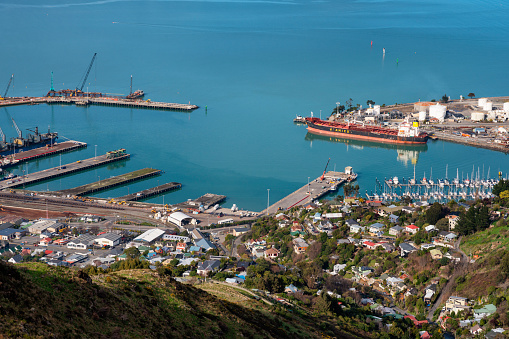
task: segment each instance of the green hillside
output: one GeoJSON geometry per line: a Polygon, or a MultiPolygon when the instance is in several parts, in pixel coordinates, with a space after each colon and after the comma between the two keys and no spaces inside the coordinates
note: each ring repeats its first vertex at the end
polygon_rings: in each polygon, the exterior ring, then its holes
{"type": "Polygon", "coordinates": [[[344,338],[369,337],[365,333],[353,327],[345,327],[328,318],[316,318],[282,311],[261,301],[251,300],[242,305],[242,294],[230,293],[232,302],[217,297],[193,286],[182,284],[166,276],[160,277],[156,272],[148,270],[136,270],[122,271],[90,277],[82,272],[65,268],[52,267],[39,263],[30,263],[14,266],[0,261],[0,337],[13,338],[170,338],[240,338],[295,338],[332,337],[344,338]],[[355,335],[345,332],[345,328],[349,328],[355,335]]]}

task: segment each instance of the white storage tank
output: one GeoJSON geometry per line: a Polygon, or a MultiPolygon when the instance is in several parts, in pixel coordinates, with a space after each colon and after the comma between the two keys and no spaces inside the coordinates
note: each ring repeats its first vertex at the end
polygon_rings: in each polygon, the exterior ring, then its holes
{"type": "Polygon", "coordinates": [[[480,107],[484,107],[485,103],[486,105],[487,99],[488,98],[479,98],[478,102],[478,106],[480,107]]]}
{"type": "Polygon", "coordinates": [[[380,105],[374,105],[373,110],[374,108],[374,113],[375,115],[379,115],[380,113],[380,105]]]}
{"type": "Polygon", "coordinates": [[[471,120],[474,121],[481,121],[485,119],[485,114],[482,112],[472,112],[471,116],[471,120]]]}
{"type": "Polygon", "coordinates": [[[504,112],[509,113],[509,102],[505,102],[503,105],[503,108],[504,112]]]}
{"type": "Polygon", "coordinates": [[[483,107],[483,110],[486,111],[491,111],[493,108],[493,103],[491,102],[486,102],[483,107]]]}
{"type": "Polygon", "coordinates": [[[435,118],[437,119],[441,122],[443,122],[446,114],[447,108],[447,106],[438,104],[434,105],[433,105],[429,107],[429,114],[431,120],[431,118],[435,118]]]}
{"type": "Polygon", "coordinates": [[[496,119],[496,113],[493,111],[492,111],[488,113],[487,116],[487,120],[495,121],[496,119]]]}
{"type": "Polygon", "coordinates": [[[421,121],[425,121],[426,119],[426,111],[423,111],[419,112],[419,115],[418,120],[421,121]]]}

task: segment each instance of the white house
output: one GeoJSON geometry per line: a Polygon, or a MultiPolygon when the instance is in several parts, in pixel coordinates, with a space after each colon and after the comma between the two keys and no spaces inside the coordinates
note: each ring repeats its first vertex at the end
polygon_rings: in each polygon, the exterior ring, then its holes
{"type": "Polygon", "coordinates": [[[365,227],[361,226],[357,224],[355,225],[351,225],[350,228],[350,232],[353,233],[358,233],[365,232],[365,227]]]}
{"type": "Polygon", "coordinates": [[[103,246],[108,245],[106,246],[111,246],[110,247],[119,245],[121,240],[121,236],[117,234],[113,233],[106,233],[99,236],[95,239],[95,242],[103,246]]]}
{"type": "Polygon", "coordinates": [[[85,249],[89,246],[93,245],[94,241],[97,237],[94,235],[87,234],[83,234],[67,243],[67,247],[73,249],[85,249]]]}

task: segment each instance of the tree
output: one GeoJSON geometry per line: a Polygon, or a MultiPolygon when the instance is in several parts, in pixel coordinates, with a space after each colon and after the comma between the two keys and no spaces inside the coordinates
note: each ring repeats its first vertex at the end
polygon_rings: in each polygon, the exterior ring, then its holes
{"type": "Polygon", "coordinates": [[[444,212],[441,204],[437,202],[436,202],[427,210],[426,215],[426,221],[430,224],[436,224],[438,220],[439,220],[443,217],[445,213],[444,212]]]}
{"type": "Polygon", "coordinates": [[[350,109],[352,108],[353,100],[354,99],[350,98],[346,101],[346,106],[347,104],[349,109],[350,109]]]}
{"type": "Polygon", "coordinates": [[[444,94],[444,96],[442,96],[441,101],[443,103],[447,103],[449,100],[449,96],[448,98],[447,94],[444,94]]]}
{"type": "Polygon", "coordinates": [[[330,311],[331,303],[329,299],[328,301],[328,294],[323,291],[322,291],[321,295],[316,298],[315,301],[314,305],[314,309],[317,314],[326,314],[330,311]]]}
{"type": "Polygon", "coordinates": [[[468,211],[465,213],[460,214],[459,220],[457,224],[455,229],[462,235],[466,235],[475,233],[475,232],[483,230],[489,227],[490,223],[489,218],[489,211],[488,206],[482,205],[477,207],[475,206],[470,207],[468,211]]]}
{"type": "Polygon", "coordinates": [[[140,252],[137,248],[133,246],[125,250],[124,253],[128,259],[134,259],[139,257],[140,256],[140,252]]]}
{"type": "Polygon", "coordinates": [[[449,229],[449,220],[446,218],[442,218],[436,222],[435,227],[440,230],[444,231],[448,231],[449,229]]]}
{"type": "Polygon", "coordinates": [[[371,100],[367,100],[367,105],[374,105],[375,103],[375,101],[371,100]]]}
{"type": "Polygon", "coordinates": [[[509,190],[509,180],[502,179],[493,187],[492,192],[495,195],[500,196],[500,194],[504,191],[509,190]]]}
{"type": "Polygon", "coordinates": [[[475,94],[474,93],[470,93],[466,96],[470,97],[470,99],[474,98],[475,96],[475,94]]]}

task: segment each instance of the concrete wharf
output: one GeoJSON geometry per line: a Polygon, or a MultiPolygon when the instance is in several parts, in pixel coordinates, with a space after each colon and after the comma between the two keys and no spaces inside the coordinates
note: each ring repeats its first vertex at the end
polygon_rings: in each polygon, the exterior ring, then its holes
{"type": "Polygon", "coordinates": [[[82,171],[88,169],[123,160],[126,160],[130,158],[130,154],[125,154],[116,157],[112,157],[107,154],[95,157],[56,167],[33,173],[29,174],[9,180],[0,181],[0,189],[13,188],[28,185],[66,175],[82,171]]]}
{"type": "Polygon", "coordinates": [[[110,106],[115,106],[135,108],[178,111],[183,111],[190,112],[200,107],[199,106],[190,104],[169,103],[163,102],[156,102],[148,100],[132,99],[126,99],[115,97],[23,97],[21,98],[8,98],[5,100],[0,101],[0,107],[5,107],[9,106],[22,105],[39,104],[43,103],[50,104],[73,104],[81,106],[85,106],[91,104],[110,106]]]}
{"type": "Polygon", "coordinates": [[[67,152],[73,151],[78,149],[87,147],[87,144],[83,142],[75,141],[70,140],[65,142],[57,143],[50,145],[16,153],[6,156],[0,162],[0,168],[6,168],[14,166],[32,160],[62,153],[67,152]]]}
{"type": "Polygon", "coordinates": [[[131,182],[143,179],[149,177],[159,175],[163,171],[159,170],[150,168],[146,168],[109,178],[77,187],[69,189],[58,191],[59,194],[78,196],[89,194],[99,191],[105,190],[111,188],[131,182]]]}
{"type": "Polygon", "coordinates": [[[199,208],[200,205],[203,205],[205,210],[222,202],[226,199],[226,195],[218,195],[210,193],[207,193],[202,196],[194,200],[191,200],[174,205],[174,207],[185,209],[194,209],[199,208]]]}
{"type": "Polygon", "coordinates": [[[282,199],[273,204],[261,212],[261,214],[268,214],[277,212],[279,210],[287,210],[293,207],[305,205],[319,199],[329,193],[336,191],[340,185],[344,184],[345,182],[355,180],[358,174],[348,174],[341,172],[330,171],[325,174],[323,182],[321,176],[305,185],[282,199]]]}
{"type": "Polygon", "coordinates": [[[166,192],[179,189],[182,187],[182,183],[173,182],[168,183],[151,188],[138,192],[126,195],[121,197],[115,198],[116,201],[135,201],[140,200],[156,195],[166,192]]]}

